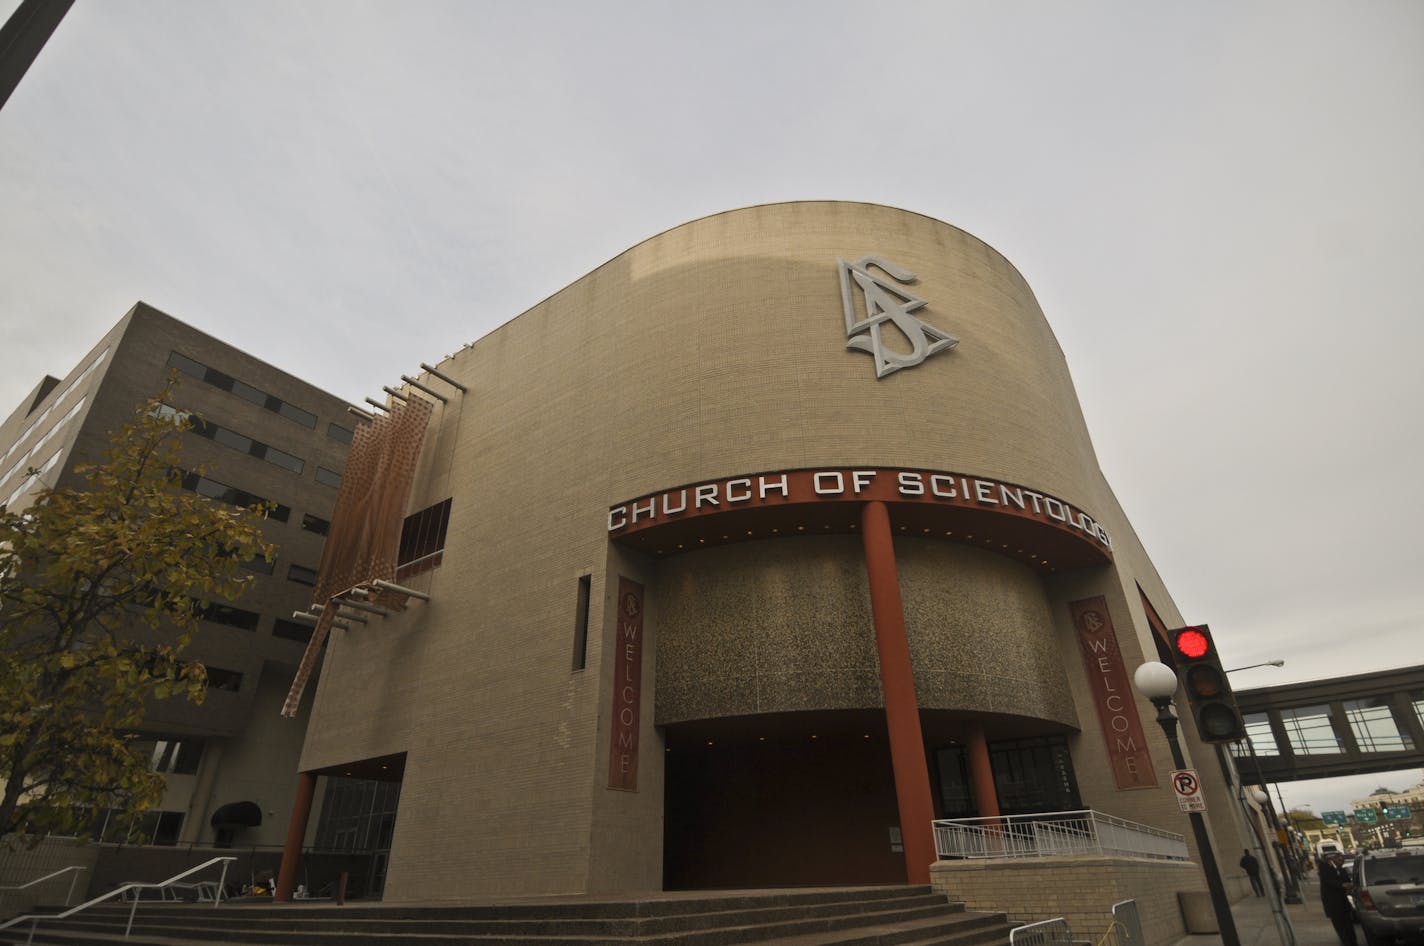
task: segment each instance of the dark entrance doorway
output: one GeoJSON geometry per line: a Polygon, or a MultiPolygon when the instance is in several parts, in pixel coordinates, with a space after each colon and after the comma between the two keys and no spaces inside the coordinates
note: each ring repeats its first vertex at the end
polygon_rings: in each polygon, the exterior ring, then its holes
{"type": "Polygon", "coordinates": [[[346,895],[352,899],[377,899],[383,893],[400,796],[405,760],[404,753],[393,756],[363,760],[321,771],[326,781],[314,844],[304,860],[309,891],[315,895],[336,895],[342,874],[346,875],[346,895]]]}
{"type": "Polygon", "coordinates": [[[904,883],[906,874],[898,834],[898,816],[885,723],[880,710],[778,714],[669,726],[665,731],[664,887],[669,890],[726,887],[904,883]]]}

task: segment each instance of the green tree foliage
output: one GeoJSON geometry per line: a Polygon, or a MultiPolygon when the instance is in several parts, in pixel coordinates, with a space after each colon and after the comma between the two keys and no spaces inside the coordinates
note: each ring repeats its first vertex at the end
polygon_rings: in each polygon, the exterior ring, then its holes
{"type": "Polygon", "coordinates": [[[136,749],[134,737],[150,700],[177,697],[201,703],[207,683],[203,665],[181,659],[205,604],[237,597],[251,580],[239,563],[274,554],[260,532],[265,510],[232,508],[182,489],[181,440],[190,420],[165,406],[173,381],[162,393],[137,411],[134,419],[115,435],[102,463],[77,469],[87,482],[83,489],[39,489],[33,504],[21,512],[0,511],[0,779],[0,836],[14,832],[75,834],[84,832],[97,811],[114,809],[110,824],[122,827],[160,803],[165,780],[136,749]]]}

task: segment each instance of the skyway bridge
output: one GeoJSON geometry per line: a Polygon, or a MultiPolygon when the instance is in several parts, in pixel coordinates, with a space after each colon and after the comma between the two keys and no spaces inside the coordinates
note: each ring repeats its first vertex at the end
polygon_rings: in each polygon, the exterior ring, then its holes
{"type": "Polygon", "coordinates": [[[1230,746],[1243,780],[1260,784],[1382,772],[1424,767],[1424,665],[1299,683],[1235,691],[1246,724],[1247,738],[1230,746]]]}

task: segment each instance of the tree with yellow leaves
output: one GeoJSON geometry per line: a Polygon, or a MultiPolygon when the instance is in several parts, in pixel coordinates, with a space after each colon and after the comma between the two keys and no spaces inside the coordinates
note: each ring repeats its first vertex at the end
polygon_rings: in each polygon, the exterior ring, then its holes
{"type": "Polygon", "coordinates": [[[165,406],[172,382],[159,396],[137,410],[134,420],[116,433],[102,463],[78,469],[87,482],[82,489],[41,489],[32,505],[18,512],[0,510],[0,781],[0,834],[81,834],[98,812],[112,810],[110,824],[123,828],[160,803],[165,783],[134,743],[150,700],[181,698],[201,703],[207,683],[203,666],[182,658],[207,603],[235,599],[252,579],[240,563],[274,554],[260,532],[265,509],[230,507],[182,489],[181,434],[192,422],[165,406]]]}

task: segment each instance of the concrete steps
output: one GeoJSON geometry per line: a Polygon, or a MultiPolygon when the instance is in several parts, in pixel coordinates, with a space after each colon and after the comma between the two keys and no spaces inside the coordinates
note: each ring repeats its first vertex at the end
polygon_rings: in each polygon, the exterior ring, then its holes
{"type": "MultiPolygon", "coordinates": [[[[353,943],[390,946],[721,946],[753,942],[765,946],[1000,946],[1007,943],[1009,926],[1002,915],[972,914],[926,887],[890,886],[696,894],[665,894],[626,900],[559,899],[483,905],[371,905],[259,904],[223,905],[140,903],[129,940],[122,939],[129,906],[99,906],[69,920],[40,922],[33,940],[37,944],[127,943],[131,946],[342,946],[353,943]]],[[[0,932],[0,943],[24,943],[29,932],[28,924],[0,932]]]]}

